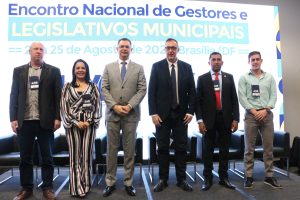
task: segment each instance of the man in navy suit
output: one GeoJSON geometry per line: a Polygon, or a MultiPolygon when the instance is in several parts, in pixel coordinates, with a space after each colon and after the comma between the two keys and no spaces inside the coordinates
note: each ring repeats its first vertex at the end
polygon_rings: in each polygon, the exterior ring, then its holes
{"type": "Polygon", "coordinates": [[[166,58],[153,64],[149,84],[148,97],[149,109],[149,113],[156,128],[156,134],[158,149],[159,177],[160,180],[154,188],[154,192],[160,192],[168,186],[167,182],[169,177],[169,148],[171,132],[175,145],[175,165],[177,181],[177,186],[181,188],[185,191],[191,191],[193,190],[186,180],[186,169],[187,129],[189,124],[193,117],[195,106],[195,83],[191,65],[182,61],[177,59],[177,54],[179,51],[178,42],[174,39],[170,38],[166,40],[165,45],[166,58]]]}
{"type": "Polygon", "coordinates": [[[219,184],[230,189],[236,189],[230,182],[229,183],[227,169],[228,171],[228,156],[231,133],[236,131],[238,127],[239,117],[239,105],[234,80],[232,75],[221,71],[221,68],[223,64],[222,55],[218,52],[214,52],[210,54],[208,63],[211,67],[210,71],[198,77],[197,85],[196,116],[200,132],[204,137],[204,150],[203,154],[204,168],[203,173],[205,180],[201,190],[205,191],[208,190],[212,185],[213,156],[214,144],[218,135],[219,153],[219,169],[218,171],[220,180],[219,184]]]}
{"type": "Polygon", "coordinates": [[[40,42],[33,42],[30,47],[29,52],[31,58],[29,63],[21,66],[14,69],[10,97],[10,118],[12,130],[18,135],[21,161],[20,162],[20,177],[22,189],[20,193],[13,200],[20,200],[29,198],[32,194],[33,190],[33,171],[32,156],[34,140],[37,138],[41,152],[42,164],[42,177],[43,183],[41,187],[43,191],[43,196],[49,200],[56,199],[52,190],[53,174],[54,170],[52,154],[52,145],[54,140],[54,136],[53,132],[60,127],[61,123],[60,118],[60,108],[61,86],[62,88],[60,69],[45,63],[43,59],[45,48],[40,42]]]}

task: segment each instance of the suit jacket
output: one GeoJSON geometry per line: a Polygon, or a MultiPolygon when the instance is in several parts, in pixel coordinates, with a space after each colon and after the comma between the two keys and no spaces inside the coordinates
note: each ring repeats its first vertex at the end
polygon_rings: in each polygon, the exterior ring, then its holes
{"type": "Polygon", "coordinates": [[[142,66],[134,62],[130,61],[127,66],[126,74],[122,83],[121,79],[120,70],[118,60],[105,66],[104,72],[103,72],[101,89],[106,105],[106,114],[105,119],[108,121],[119,121],[121,117],[114,112],[112,108],[115,105],[125,105],[130,104],[133,108],[127,116],[123,117],[126,121],[137,122],[140,120],[140,104],[146,93],[147,86],[143,68],[142,66]]]}
{"type": "MultiPolygon", "coordinates": [[[[153,64],[150,77],[148,94],[149,114],[151,115],[158,114],[163,121],[168,115],[171,109],[172,100],[171,77],[167,60],[164,59],[160,61],[153,64]]],[[[178,60],[177,64],[178,66],[178,85],[179,107],[180,117],[182,117],[187,113],[193,115],[195,110],[195,99],[196,95],[194,78],[192,70],[191,65],[182,61],[178,60]]]]}
{"type": "MultiPolygon", "coordinates": [[[[39,114],[41,127],[45,129],[53,129],[55,119],[60,120],[60,102],[62,82],[61,79],[61,74],[59,69],[55,67],[48,64],[44,63],[41,74],[40,79],[38,96],[39,106],[39,114]]],[[[11,88],[10,99],[10,121],[18,121],[19,128],[21,128],[24,120],[24,116],[26,103],[26,96],[28,84],[28,79],[29,65],[27,64],[15,68],[13,74],[13,79],[11,88]]]]}
{"type": "MultiPolygon", "coordinates": [[[[198,77],[197,86],[197,93],[196,112],[196,116],[197,120],[202,119],[205,124],[207,129],[213,128],[215,120],[216,112],[216,99],[215,94],[212,77],[210,71],[198,77]]],[[[221,96],[223,117],[226,128],[230,128],[233,120],[239,121],[239,108],[238,99],[235,86],[234,80],[232,75],[222,71],[222,77],[221,96]]]]}

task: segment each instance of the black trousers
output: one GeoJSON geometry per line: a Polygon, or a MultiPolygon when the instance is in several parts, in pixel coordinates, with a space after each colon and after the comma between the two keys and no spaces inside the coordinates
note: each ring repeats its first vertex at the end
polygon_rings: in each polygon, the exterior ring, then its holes
{"type": "Polygon", "coordinates": [[[163,180],[168,181],[169,176],[170,154],[170,138],[172,137],[174,145],[175,156],[174,158],[176,173],[177,181],[180,182],[186,179],[186,173],[185,175],[186,167],[186,161],[187,151],[186,153],[187,145],[187,130],[188,126],[183,124],[183,118],[179,117],[179,112],[176,110],[172,110],[167,118],[162,122],[160,127],[156,127],[156,136],[158,148],[159,175],[159,178],[163,180]]]}
{"type": "Polygon", "coordinates": [[[218,172],[220,180],[227,179],[228,179],[228,160],[229,148],[231,137],[231,132],[230,127],[228,128],[225,127],[222,112],[217,110],[216,115],[216,119],[213,128],[208,130],[204,136],[204,146],[203,157],[204,167],[203,174],[205,178],[205,179],[212,180],[213,174],[212,176],[213,164],[213,157],[214,147],[219,147],[219,167],[218,172]]]}
{"type": "Polygon", "coordinates": [[[18,135],[20,151],[20,157],[21,159],[19,167],[20,173],[20,179],[21,185],[24,189],[29,190],[33,190],[33,150],[35,138],[37,139],[40,149],[42,165],[41,167],[42,179],[43,183],[41,187],[43,190],[46,189],[52,188],[54,167],[53,165],[52,150],[54,138],[53,130],[48,130],[41,128],[39,120],[24,120],[22,127],[18,131],[18,135]]]}

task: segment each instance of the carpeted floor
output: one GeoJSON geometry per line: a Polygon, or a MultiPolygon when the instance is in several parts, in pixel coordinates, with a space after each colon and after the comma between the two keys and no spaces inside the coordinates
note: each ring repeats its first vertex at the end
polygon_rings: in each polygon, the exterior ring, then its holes
{"type": "MultiPolygon", "coordinates": [[[[250,189],[245,189],[243,186],[243,179],[231,172],[229,172],[229,178],[236,187],[236,190],[230,190],[223,187],[218,184],[218,177],[214,176],[214,183],[211,189],[205,192],[201,191],[202,180],[198,177],[195,183],[188,179],[188,180],[195,190],[192,192],[185,192],[176,186],[176,180],[174,166],[171,164],[170,171],[169,187],[159,193],[153,193],[153,184],[151,184],[148,174],[148,167],[144,166],[141,176],[138,167],[136,167],[134,179],[134,185],[137,191],[136,199],[161,200],[170,200],[209,199],[234,200],[263,200],[267,199],[278,200],[293,200],[300,199],[300,193],[298,192],[300,187],[300,176],[290,172],[290,177],[288,177],[275,173],[275,177],[278,179],[279,183],[283,185],[283,189],[274,189],[264,184],[264,171],[262,162],[257,161],[255,164],[254,177],[254,188],[250,189]]],[[[0,185],[0,199],[2,200],[11,199],[20,191],[18,169],[14,169],[14,177],[6,182],[0,185]]],[[[58,199],[77,199],[70,197],[68,189],[68,181],[63,188],[61,185],[68,176],[68,168],[64,168],[60,170],[60,175],[54,182],[54,190],[56,191],[58,199]]],[[[117,188],[110,197],[104,198],[107,199],[116,199],[120,200],[131,199],[124,190],[123,181],[122,183],[123,170],[120,166],[117,173],[118,181],[116,185],[117,188]]],[[[105,182],[102,178],[98,186],[96,183],[96,177],[92,189],[92,190],[85,199],[104,199],[102,196],[102,191],[105,187],[105,182]]],[[[34,196],[29,199],[42,199],[42,192],[40,188],[34,188],[34,196]]],[[[154,185],[158,180],[158,170],[156,166],[154,169],[154,185]]],[[[10,170],[0,175],[0,180],[1,180],[10,175],[10,170]]],[[[197,167],[197,172],[202,175],[202,165],[198,164],[197,167]]],[[[242,163],[239,163],[235,166],[243,172],[243,167],[242,163]]],[[[192,166],[188,166],[188,171],[193,172],[192,166]]],[[[215,168],[216,172],[218,168],[216,164],[215,168]]]]}

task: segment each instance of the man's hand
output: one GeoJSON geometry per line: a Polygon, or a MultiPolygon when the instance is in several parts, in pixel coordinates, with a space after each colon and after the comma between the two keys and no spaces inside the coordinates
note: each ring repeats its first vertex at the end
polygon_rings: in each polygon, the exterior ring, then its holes
{"type": "Polygon", "coordinates": [[[122,106],[122,109],[125,114],[129,114],[129,113],[132,109],[130,105],[129,104],[125,106],[122,106]]]}
{"type": "Polygon", "coordinates": [[[234,120],[231,125],[231,129],[232,133],[236,131],[238,128],[238,122],[234,120]]]}
{"type": "Polygon", "coordinates": [[[184,124],[187,125],[190,123],[193,117],[192,115],[186,114],[183,120],[184,120],[184,124]]]}
{"type": "Polygon", "coordinates": [[[268,113],[266,109],[261,110],[257,111],[255,109],[251,109],[250,111],[254,117],[257,121],[265,121],[266,117],[268,113]]]}
{"type": "Polygon", "coordinates": [[[199,128],[199,132],[203,135],[205,135],[205,134],[207,130],[205,125],[204,122],[201,122],[198,124],[199,128]]]}
{"type": "Polygon", "coordinates": [[[125,106],[123,106],[123,110],[127,112],[127,115],[132,109],[132,107],[128,104],[125,106]]]}
{"type": "Polygon", "coordinates": [[[160,115],[153,115],[152,117],[152,121],[155,126],[158,127],[162,125],[160,124],[162,121],[160,117],[158,116],[160,115]]]}
{"type": "Polygon", "coordinates": [[[114,110],[114,113],[115,111],[118,115],[123,116],[127,115],[128,111],[127,113],[126,109],[122,108],[125,106],[118,105],[114,105],[112,109],[114,110]]]}
{"type": "Polygon", "coordinates": [[[11,122],[11,127],[14,133],[17,133],[18,125],[18,121],[16,120],[11,122]]]}
{"type": "Polygon", "coordinates": [[[55,131],[61,127],[61,121],[59,120],[55,120],[54,123],[54,131],[55,131]]]}

